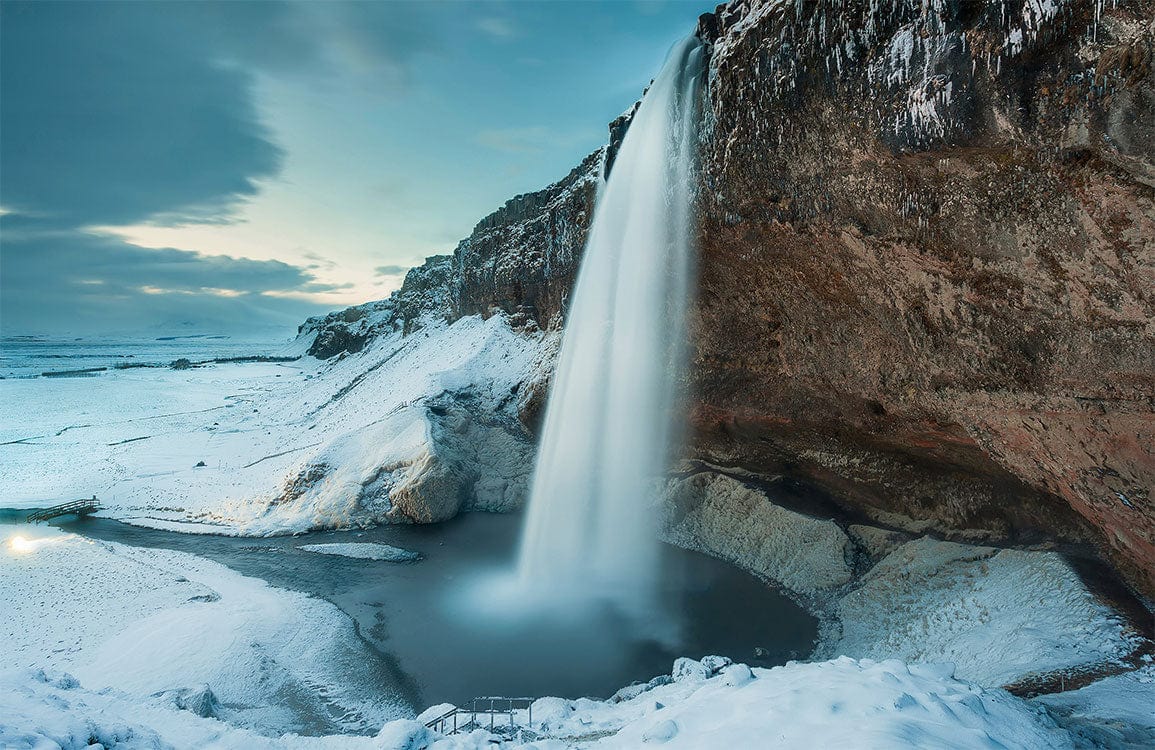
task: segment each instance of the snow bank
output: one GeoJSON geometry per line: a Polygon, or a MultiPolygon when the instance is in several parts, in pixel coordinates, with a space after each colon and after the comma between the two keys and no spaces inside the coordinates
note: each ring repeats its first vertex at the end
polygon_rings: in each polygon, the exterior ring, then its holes
{"type": "Polygon", "coordinates": [[[902,545],[863,576],[861,586],[842,597],[835,609],[842,628],[841,636],[821,646],[816,654],[820,659],[839,654],[872,658],[895,658],[907,661],[948,661],[956,664],[959,677],[992,686],[1007,684],[1023,676],[1113,659],[1133,650],[1132,635],[1118,616],[1096,599],[1058,554],[979,547],[924,538],[902,545]]]}
{"type": "Polygon", "coordinates": [[[618,703],[547,698],[535,702],[535,731],[545,735],[531,743],[501,738],[481,729],[464,736],[444,737],[409,719],[386,723],[374,737],[265,738],[156,703],[135,706],[115,691],[95,693],[80,688],[68,675],[23,671],[0,674],[0,742],[6,747],[50,747],[81,748],[91,739],[121,748],[287,748],[377,748],[381,750],[441,750],[598,748],[628,750],[651,746],[699,750],[818,747],[893,748],[1073,748],[1070,735],[1049,718],[1044,710],[999,690],[987,690],[952,678],[949,666],[908,666],[896,661],[840,660],[763,669],[731,664],[726,660],[692,662],[702,669],[686,669],[690,660],[681,660],[680,678],[618,703]]]}
{"type": "Polygon", "coordinates": [[[356,635],[352,622],[331,604],[299,593],[274,588],[258,580],[244,577],[223,566],[185,553],[137,548],[89,540],[49,528],[0,526],[0,648],[6,667],[65,669],[90,689],[113,688],[138,701],[149,701],[155,694],[208,686],[218,703],[220,718],[259,731],[279,734],[287,729],[362,731],[408,712],[404,705],[380,689],[390,681],[374,655],[356,635]]]}
{"type": "Polygon", "coordinates": [[[1111,662],[1133,651],[1137,637],[1121,618],[1097,599],[1056,552],[1002,550],[923,538],[912,541],[905,535],[859,524],[849,527],[849,535],[831,521],[811,517],[774,505],[764,492],[725,474],[703,472],[668,483],[664,523],[667,541],[727,560],[798,595],[824,621],[814,659],[841,657],[956,663],[959,677],[993,688],[1053,670],[1111,662]]]}
{"type": "MultiPolygon", "coordinates": [[[[908,666],[896,661],[876,662],[843,658],[827,662],[789,665],[767,670],[731,665],[712,678],[656,688],[615,710],[631,717],[619,733],[593,746],[600,748],[638,748],[653,744],[672,749],[846,747],[865,748],[1071,748],[1070,738],[1041,711],[1002,691],[991,691],[953,679],[949,665],[908,666]]],[[[580,710],[572,721],[580,723],[580,710]]]]}
{"type": "MultiPolygon", "coordinates": [[[[534,705],[534,733],[543,735],[529,744],[479,731],[465,736],[443,737],[404,716],[406,709],[388,702],[390,674],[373,670],[374,658],[355,635],[351,622],[325,601],[274,588],[192,555],[91,541],[50,528],[0,526],[0,649],[10,670],[0,674],[0,747],[87,747],[92,741],[123,748],[355,748],[463,750],[485,748],[637,748],[651,745],[708,750],[749,747],[843,747],[1060,748],[1072,746],[1070,734],[1052,721],[1042,707],[953,677],[954,668],[845,658],[754,670],[718,657],[677,660],[671,676],[626,689],[609,701],[541,699],[534,705]],[[364,732],[373,736],[280,737],[283,730],[311,730],[327,726],[329,731],[364,732]]],[[[1134,723],[1150,696],[1148,672],[1141,672],[1046,703],[1073,723],[1095,724],[1096,715],[1134,723]]],[[[981,622],[957,619],[959,644],[1009,659],[998,638],[1023,649],[1013,606],[991,612],[992,621],[1012,624],[983,632],[981,622]],[[980,646],[967,639],[966,628],[979,628],[980,646]]],[[[895,581],[887,568],[917,567],[936,552],[903,545],[876,578],[895,581]]],[[[949,652],[940,627],[893,644],[893,650],[910,650],[920,637],[931,644],[920,657],[949,652]]],[[[994,601],[1006,574],[973,584],[976,601],[994,601]]],[[[938,549],[937,577],[948,578],[958,551],[938,549]]],[[[1049,581],[1045,591],[1059,591],[1056,609],[1079,605],[1059,582],[1049,581]]],[[[880,605],[902,609],[906,602],[899,587],[881,592],[880,605]]],[[[1043,628],[1083,627],[1087,625],[1068,618],[1040,623],[1043,628]]],[[[1041,582],[1020,564],[1009,571],[1029,584],[1041,582]]],[[[948,601],[955,590],[924,584],[948,601]]],[[[999,553],[980,560],[1000,567],[999,553]]],[[[1030,605],[1020,620],[1041,611],[1030,605]]]]}
{"type": "Polygon", "coordinates": [[[186,370],[142,369],[115,371],[82,380],[40,379],[0,380],[0,489],[6,507],[36,507],[97,494],[108,515],[149,526],[196,523],[178,530],[259,535],[390,522],[444,520],[465,507],[505,511],[521,504],[531,465],[532,446],[516,418],[518,385],[528,377],[544,336],[512,331],[503,315],[463,318],[450,325],[432,319],[407,336],[391,328],[369,340],[360,353],[321,361],[306,357],[292,363],[232,364],[186,370]]]}
{"type": "Polygon", "coordinates": [[[395,562],[412,562],[421,558],[420,553],[381,543],[326,543],[318,544],[300,545],[298,549],[316,553],[342,556],[357,559],[365,559],[395,562]]]}
{"type": "Polygon", "coordinates": [[[386,743],[378,742],[377,738],[340,735],[320,737],[304,737],[291,734],[275,738],[267,737],[183,710],[175,710],[163,699],[142,701],[115,690],[92,691],[82,688],[73,677],[65,673],[39,670],[9,670],[0,673],[0,746],[8,750],[91,750],[95,747],[137,750],[283,750],[290,748],[305,750],[410,750],[386,737],[386,743]]]}

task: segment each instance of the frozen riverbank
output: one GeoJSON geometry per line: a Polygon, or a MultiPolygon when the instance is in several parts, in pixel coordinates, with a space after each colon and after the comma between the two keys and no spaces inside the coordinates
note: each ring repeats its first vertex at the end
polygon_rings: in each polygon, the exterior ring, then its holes
{"type": "Polygon", "coordinates": [[[910,667],[894,661],[879,663],[841,659],[829,662],[789,665],[767,670],[731,664],[712,674],[710,667],[687,659],[676,665],[672,681],[617,703],[547,698],[534,703],[535,722],[521,730],[521,738],[507,738],[479,728],[468,735],[445,737],[410,719],[387,723],[375,737],[263,738],[188,714],[152,706],[137,707],[116,693],[91,693],[60,673],[0,674],[0,710],[12,718],[0,726],[0,738],[15,748],[47,747],[82,748],[92,739],[117,748],[333,748],[392,750],[563,750],[574,747],[631,750],[652,745],[680,749],[840,747],[886,750],[899,747],[970,749],[1017,748],[1074,748],[1076,740],[1039,709],[1003,692],[986,690],[951,678],[949,667],[910,667]]]}
{"type": "Polygon", "coordinates": [[[99,518],[64,524],[64,528],[95,539],[139,547],[181,551],[205,557],[249,577],[329,601],[354,622],[362,638],[404,677],[376,689],[401,691],[412,712],[443,701],[459,702],[480,695],[562,695],[607,697],[624,684],[666,671],[674,657],[717,653],[765,667],[807,655],[816,636],[815,620],[791,601],[740,570],[700,554],[666,547],[662,558],[665,586],[659,603],[663,611],[653,632],[634,627],[607,611],[590,611],[580,618],[536,618],[529,613],[507,612],[515,602],[488,606],[495,580],[513,567],[521,518],[515,515],[471,513],[438,525],[389,525],[362,532],[326,532],[260,539],[182,534],[135,527],[99,518]],[[318,554],[315,548],[377,551],[383,545],[415,552],[422,560],[409,563],[318,554]]]}
{"type": "MultiPolygon", "coordinates": [[[[958,678],[954,666],[908,666],[899,660],[860,661],[844,658],[770,668],[724,667],[728,660],[680,661],[671,681],[626,689],[609,701],[554,698],[538,700],[524,742],[483,732],[447,739],[408,719],[386,722],[390,714],[412,714],[388,688],[391,672],[365,673],[374,660],[344,614],[324,601],[267,585],[194,555],[92,540],[42,527],[7,526],[0,550],[0,606],[9,614],[0,645],[13,667],[0,676],[0,746],[84,747],[91,738],[115,747],[240,748],[484,748],[633,748],[654,743],[683,748],[794,747],[804,741],[861,747],[1090,747],[1085,740],[1095,736],[1103,747],[1141,747],[1155,736],[1155,719],[1143,719],[1155,692],[1149,669],[1105,680],[1079,691],[1024,702],[993,686],[958,678]],[[334,722],[327,731],[356,731],[367,736],[277,737],[295,726],[316,733],[320,716],[334,722]]],[[[415,565],[299,553],[300,560],[334,559],[348,565],[411,572],[438,559],[439,544],[421,546],[411,537],[405,545],[431,555],[415,565]]],[[[248,554],[268,571],[292,559],[268,546],[252,546],[248,554]]],[[[896,652],[917,653],[910,631],[898,630],[889,641],[896,652]]],[[[1003,652],[980,649],[970,656],[994,670],[1003,652]]],[[[188,541],[241,545],[241,539],[175,535],[188,541]]],[[[1051,643],[1045,627],[1033,636],[1019,627],[1014,636],[1051,643]]],[[[1011,610],[992,610],[989,626],[997,630],[1011,610]]],[[[452,658],[437,668],[452,682],[456,665],[452,658]]],[[[307,539],[267,539],[272,545],[305,543],[307,539]]],[[[750,614],[749,599],[737,593],[734,601],[750,614]]],[[[353,588],[347,599],[365,599],[367,591],[353,588]]],[[[425,533],[420,526],[380,530],[425,533]]],[[[1019,618],[1033,610],[1023,601],[1019,618]]],[[[394,681],[398,694],[410,687],[394,681]]],[[[424,653],[436,661],[438,648],[424,653]]],[[[159,533],[136,528],[140,536],[159,533]]]]}

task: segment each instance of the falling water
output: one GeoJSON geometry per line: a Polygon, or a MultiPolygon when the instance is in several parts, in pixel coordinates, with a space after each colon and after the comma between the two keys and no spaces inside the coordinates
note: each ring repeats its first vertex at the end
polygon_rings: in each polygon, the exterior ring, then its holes
{"type": "Polygon", "coordinates": [[[693,258],[693,232],[690,223],[702,48],[695,36],[676,44],[633,118],[596,207],[577,283],[572,297],[559,360],[549,400],[521,551],[519,578],[534,597],[577,601],[596,596],[634,604],[650,597],[656,573],[658,543],[650,507],[655,479],[667,470],[675,440],[676,386],[684,367],[685,318],[693,258]]]}

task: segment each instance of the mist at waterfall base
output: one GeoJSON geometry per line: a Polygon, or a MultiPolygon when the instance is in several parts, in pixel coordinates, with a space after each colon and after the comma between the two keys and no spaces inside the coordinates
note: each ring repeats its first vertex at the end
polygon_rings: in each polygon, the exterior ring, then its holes
{"type": "Polygon", "coordinates": [[[658,545],[651,499],[656,480],[666,472],[672,454],[678,383],[684,371],[685,321],[693,251],[690,217],[697,124],[697,92],[702,63],[701,43],[693,36],[676,45],[632,120],[596,207],[582,263],[571,301],[533,479],[520,562],[520,578],[531,598],[586,598],[611,595],[632,605],[653,595],[658,545]]]}
{"type": "Polygon", "coordinates": [[[496,627],[521,628],[533,623],[553,632],[560,626],[603,633],[606,662],[629,650],[628,641],[648,640],[669,648],[680,643],[679,618],[669,614],[679,601],[676,571],[662,570],[655,495],[678,445],[677,417],[682,411],[678,388],[685,371],[686,313],[692,290],[694,247],[691,219],[703,54],[700,40],[692,36],[676,44],[635,113],[598,198],[579,274],[570,302],[561,349],[547,406],[516,573],[498,575],[469,587],[476,593],[468,607],[496,627]]]}

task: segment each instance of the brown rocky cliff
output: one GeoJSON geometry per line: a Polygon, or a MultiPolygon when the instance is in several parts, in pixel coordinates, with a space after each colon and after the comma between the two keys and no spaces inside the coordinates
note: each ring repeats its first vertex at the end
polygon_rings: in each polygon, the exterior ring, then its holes
{"type": "Polygon", "coordinates": [[[857,2],[734,2],[702,23],[715,46],[709,95],[710,135],[704,149],[700,299],[695,327],[696,453],[715,462],[800,478],[824,488],[845,510],[898,526],[994,540],[1051,537],[1094,540],[1148,593],[1155,592],[1155,157],[1155,82],[1151,4],[1074,3],[1045,19],[1033,3],[896,3],[884,14],[857,2]]]}

